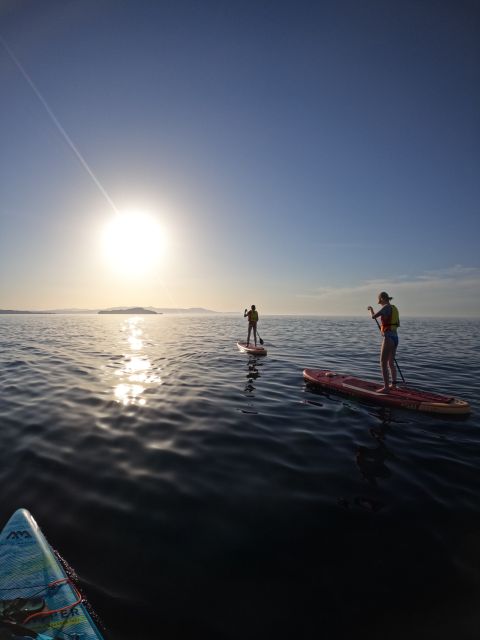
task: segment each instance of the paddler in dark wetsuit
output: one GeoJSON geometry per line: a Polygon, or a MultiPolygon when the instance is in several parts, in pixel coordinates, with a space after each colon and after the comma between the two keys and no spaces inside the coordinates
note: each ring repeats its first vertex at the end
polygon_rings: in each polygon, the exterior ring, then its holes
{"type": "Polygon", "coordinates": [[[245,309],[244,314],[244,318],[248,316],[248,329],[247,346],[249,346],[250,336],[253,328],[255,347],[257,346],[257,324],[259,316],[257,311],[255,305],[252,305],[250,310],[245,309]]]}
{"type": "Polygon", "coordinates": [[[372,319],[381,318],[381,330],[383,337],[380,357],[380,361],[384,386],[378,390],[381,393],[389,393],[390,389],[395,388],[397,383],[397,373],[395,365],[395,358],[398,342],[397,328],[400,324],[398,310],[395,305],[391,305],[390,302],[393,298],[383,291],[378,295],[378,304],[383,306],[376,314],[371,306],[367,307],[371,314],[372,319]],[[389,384],[389,370],[391,374],[391,384],[389,384]]]}

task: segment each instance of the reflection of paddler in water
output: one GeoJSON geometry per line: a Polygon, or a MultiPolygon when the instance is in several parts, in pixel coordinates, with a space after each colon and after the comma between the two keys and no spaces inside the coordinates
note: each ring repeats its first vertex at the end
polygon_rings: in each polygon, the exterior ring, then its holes
{"type": "Polygon", "coordinates": [[[249,346],[250,338],[252,330],[253,329],[255,348],[257,345],[257,323],[259,318],[258,313],[255,305],[252,305],[250,310],[245,309],[244,314],[244,318],[248,316],[248,327],[247,346],[249,346]]]}
{"type": "Polygon", "coordinates": [[[245,391],[251,392],[255,390],[253,383],[260,375],[260,373],[257,368],[257,358],[254,356],[250,356],[248,363],[248,372],[246,376],[247,380],[245,391]]]}
{"type": "MultiPolygon", "coordinates": [[[[369,432],[371,436],[377,443],[377,447],[372,448],[360,445],[357,448],[355,452],[355,459],[357,466],[363,477],[371,486],[377,487],[377,478],[385,479],[390,477],[391,473],[385,463],[389,459],[394,460],[395,456],[387,448],[384,441],[390,427],[391,417],[391,412],[383,409],[378,417],[381,419],[381,425],[379,429],[370,428],[369,432]]],[[[371,512],[376,512],[380,510],[385,506],[384,502],[370,496],[357,495],[352,501],[344,497],[337,498],[338,504],[345,508],[356,506],[371,512]]]]}
{"type": "Polygon", "coordinates": [[[379,407],[374,411],[374,415],[382,422],[379,428],[370,428],[369,431],[371,437],[378,441],[384,442],[383,441],[389,430],[393,421],[393,414],[391,408],[387,407],[379,407]]]}
{"type": "Polygon", "coordinates": [[[247,378],[251,379],[255,379],[259,377],[260,374],[257,368],[257,364],[258,360],[255,356],[253,356],[249,358],[248,365],[248,371],[247,378]]]}
{"type": "Polygon", "coordinates": [[[391,474],[390,470],[385,466],[385,461],[393,456],[389,451],[382,440],[378,440],[378,445],[375,449],[363,446],[358,446],[356,453],[356,463],[364,478],[373,485],[377,485],[377,478],[388,478],[391,474]]]}

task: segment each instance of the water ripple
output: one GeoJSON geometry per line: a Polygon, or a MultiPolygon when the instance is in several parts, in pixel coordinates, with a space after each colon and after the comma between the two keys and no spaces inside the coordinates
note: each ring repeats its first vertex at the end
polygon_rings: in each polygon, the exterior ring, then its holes
{"type": "Polygon", "coordinates": [[[323,601],[323,625],[331,636],[346,637],[354,631],[353,619],[383,611],[403,616],[405,583],[412,598],[422,601],[424,583],[436,594],[469,588],[476,559],[471,541],[462,551],[450,541],[473,540],[480,534],[479,495],[480,322],[403,319],[398,361],[410,385],[461,396],[471,402],[474,413],[463,421],[382,408],[311,389],[302,382],[303,367],[324,368],[379,379],[379,334],[368,318],[262,318],[261,331],[269,356],[253,358],[236,350],[235,341],[245,333],[244,319],[231,316],[144,316],[24,316],[0,318],[0,472],[3,522],[19,505],[29,508],[80,573],[115,638],[158,637],[170,631],[173,637],[197,637],[199,629],[219,638],[303,636],[316,625],[312,598],[323,601]],[[447,570],[443,578],[436,569],[439,558],[447,570]],[[412,557],[415,561],[415,584],[411,584],[412,557]],[[160,608],[162,621],[153,623],[160,608]]]}

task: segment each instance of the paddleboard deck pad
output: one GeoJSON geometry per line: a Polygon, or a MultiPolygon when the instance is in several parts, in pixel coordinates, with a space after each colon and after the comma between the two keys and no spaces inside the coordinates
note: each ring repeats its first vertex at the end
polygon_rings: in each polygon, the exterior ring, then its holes
{"type": "Polygon", "coordinates": [[[383,406],[396,407],[431,413],[451,415],[464,415],[470,413],[470,405],[466,401],[453,397],[409,388],[403,385],[391,390],[387,394],[379,392],[381,384],[326,370],[304,369],[303,374],[304,379],[309,383],[327,390],[360,399],[374,402],[383,406]]]}
{"type": "Polygon", "coordinates": [[[50,640],[54,638],[60,640],[103,640],[101,635],[86,608],[81,595],[65,571],[31,514],[26,509],[19,509],[10,518],[0,535],[0,638],[31,638],[37,640],[50,640]]]}
{"type": "Polygon", "coordinates": [[[247,347],[247,343],[243,342],[236,342],[237,346],[240,351],[256,355],[267,355],[267,350],[262,346],[256,346],[250,343],[247,347]]]}

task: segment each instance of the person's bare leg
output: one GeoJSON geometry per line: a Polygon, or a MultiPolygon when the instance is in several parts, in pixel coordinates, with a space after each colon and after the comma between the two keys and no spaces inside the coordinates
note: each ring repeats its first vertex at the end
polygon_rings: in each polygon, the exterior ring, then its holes
{"type": "Polygon", "coordinates": [[[384,393],[389,393],[389,362],[391,357],[393,360],[394,352],[394,346],[393,341],[386,337],[384,337],[382,342],[382,346],[381,350],[380,359],[381,368],[384,385],[381,389],[378,389],[379,392],[384,393]]]}
{"type": "Polygon", "coordinates": [[[396,389],[397,385],[397,372],[395,362],[395,358],[396,348],[394,345],[389,361],[389,366],[391,378],[391,383],[390,388],[396,389]]]}

